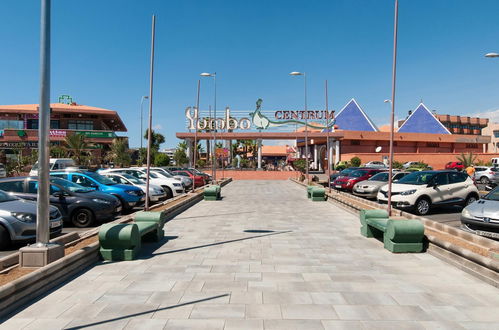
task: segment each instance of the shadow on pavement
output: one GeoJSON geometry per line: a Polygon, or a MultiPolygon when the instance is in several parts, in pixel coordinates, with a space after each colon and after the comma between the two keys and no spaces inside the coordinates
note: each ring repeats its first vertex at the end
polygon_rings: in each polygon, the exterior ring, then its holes
{"type": "Polygon", "coordinates": [[[213,217],[231,215],[236,215],[248,213],[254,213],[257,211],[250,211],[246,212],[239,212],[231,213],[217,214],[213,214],[198,216],[185,217],[179,218],[175,218],[175,220],[193,219],[198,218],[213,217]]]}
{"type": "Polygon", "coordinates": [[[136,313],[107,320],[86,324],[73,327],[69,328],[64,328],[70,330],[81,329],[95,326],[100,325],[111,322],[129,318],[139,316],[164,310],[167,310],[188,305],[211,300],[223,297],[229,296],[229,294],[224,294],[206,298],[197,300],[179,304],[165,307],[136,313]]]}

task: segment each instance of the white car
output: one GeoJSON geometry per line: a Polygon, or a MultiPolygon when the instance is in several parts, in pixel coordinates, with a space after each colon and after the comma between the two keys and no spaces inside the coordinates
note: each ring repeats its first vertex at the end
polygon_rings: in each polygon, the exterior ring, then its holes
{"type": "MultiPolygon", "coordinates": [[[[150,170],[161,176],[167,177],[168,178],[172,178],[176,179],[181,182],[185,190],[192,186],[192,181],[190,178],[178,175],[174,175],[169,172],[166,170],[160,167],[150,167],[150,170]]],[[[146,167],[132,167],[132,169],[138,169],[146,173],[146,167]]]]}
{"type": "MultiPolygon", "coordinates": [[[[123,173],[102,173],[102,175],[109,178],[118,184],[134,185],[142,189],[143,192],[146,193],[146,182],[131,175],[123,173]]],[[[152,184],[149,184],[149,200],[152,202],[156,202],[161,201],[167,199],[167,195],[161,186],[156,185],[152,184]]]]}
{"type": "MultiPolygon", "coordinates": [[[[184,193],[184,189],[181,182],[173,178],[168,178],[160,176],[155,173],[151,171],[150,174],[150,183],[161,186],[165,191],[167,195],[167,198],[172,198],[184,193]]],[[[105,169],[99,170],[99,174],[103,175],[106,173],[125,173],[133,176],[139,179],[146,180],[146,171],[136,168],[114,168],[110,169],[105,169]]]]}
{"type": "Polygon", "coordinates": [[[388,168],[388,166],[382,162],[378,161],[371,161],[363,165],[363,167],[372,168],[382,168],[380,169],[388,168]]]}
{"type": "MultiPolygon", "coordinates": [[[[441,205],[460,205],[465,206],[479,199],[479,192],[472,179],[465,173],[453,171],[417,171],[407,175],[392,185],[392,205],[397,208],[414,211],[420,215],[427,215],[433,207],[441,205]]],[[[386,185],[379,190],[377,197],[379,202],[387,204],[388,186],[386,185]]]]}
{"type": "MultiPolygon", "coordinates": [[[[63,170],[67,168],[76,167],[76,165],[73,159],[69,158],[50,158],[49,161],[49,167],[50,171],[61,170],[63,170]]],[[[33,166],[30,172],[29,171],[29,176],[38,176],[38,160],[33,166]]]]}

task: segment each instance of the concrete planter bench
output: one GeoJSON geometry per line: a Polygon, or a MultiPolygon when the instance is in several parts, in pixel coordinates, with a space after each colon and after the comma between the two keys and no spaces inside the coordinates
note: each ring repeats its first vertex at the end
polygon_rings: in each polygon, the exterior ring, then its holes
{"type": "Polygon", "coordinates": [[[423,248],[424,230],[424,225],[418,220],[409,220],[405,219],[399,220],[389,219],[387,210],[360,210],[361,234],[366,237],[375,237],[381,234],[383,235],[384,248],[394,253],[415,253],[422,252],[423,248]]]}
{"type": "Polygon", "coordinates": [[[325,188],[319,187],[314,187],[311,191],[311,200],[314,201],[325,201],[326,199],[326,195],[325,188]]]}
{"type": "Polygon", "coordinates": [[[221,199],[221,187],[218,185],[211,185],[211,186],[204,188],[204,200],[207,201],[215,201],[221,199]]]}
{"type": "Polygon", "coordinates": [[[164,232],[163,227],[165,223],[166,217],[163,212],[137,212],[134,219],[135,223],[119,224],[103,224],[100,228],[99,233],[100,253],[104,260],[114,261],[131,260],[135,260],[140,250],[142,241],[150,241],[159,242],[164,236],[164,232]]]}
{"type": "Polygon", "coordinates": [[[311,198],[311,194],[312,190],[316,187],[314,186],[311,185],[307,186],[307,198],[311,199],[309,198],[311,198]]]}

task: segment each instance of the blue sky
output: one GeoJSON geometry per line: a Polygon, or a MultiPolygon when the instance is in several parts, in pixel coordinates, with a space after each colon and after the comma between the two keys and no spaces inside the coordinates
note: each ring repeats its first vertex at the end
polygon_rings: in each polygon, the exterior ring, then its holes
{"type": "MultiPolygon", "coordinates": [[[[201,72],[217,72],[218,94],[218,110],[228,106],[236,110],[253,110],[256,98],[263,98],[263,109],[301,109],[303,105],[302,81],[287,74],[291,71],[306,71],[308,76],[309,109],[321,109],[324,105],[324,79],[329,80],[330,106],[339,111],[353,96],[378,126],[389,122],[389,107],[382,101],[390,97],[394,0],[353,0],[305,1],[281,0],[225,1],[97,0],[75,1],[52,0],[52,103],[62,94],[72,95],[76,103],[118,110],[128,128],[131,146],[139,146],[139,108],[141,96],[148,93],[151,14],[157,14],[156,64],[154,94],[154,124],[167,140],[163,147],[172,147],[178,143],[174,132],[185,131],[184,108],[195,103],[197,78],[201,72]]],[[[499,0],[400,0],[398,76],[396,107],[397,117],[401,118],[422,99],[428,107],[442,113],[469,115],[489,112],[499,108],[499,59],[485,59],[483,54],[493,51],[499,52],[499,0]]],[[[37,103],[39,78],[39,0],[1,0],[0,5],[0,104],[37,103]]],[[[202,80],[201,108],[207,108],[213,101],[213,85],[211,80],[202,80]]]]}

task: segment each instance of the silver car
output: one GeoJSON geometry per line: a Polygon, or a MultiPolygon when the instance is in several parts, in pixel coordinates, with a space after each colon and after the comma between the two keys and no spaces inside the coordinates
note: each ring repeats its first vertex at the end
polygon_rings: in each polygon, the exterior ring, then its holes
{"type": "MultiPolygon", "coordinates": [[[[36,212],[37,206],[36,202],[22,200],[5,192],[0,189],[0,250],[8,247],[13,242],[24,242],[36,239],[36,212]]],[[[50,205],[50,234],[57,234],[61,233],[63,225],[62,215],[56,207],[50,205]]]]}
{"type": "Polygon", "coordinates": [[[474,180],[483,184],[495,183],[499,183],[499,168],[493,167],[475,166],[475,169],[474,180]]]}
{"type": "MultiPolygon", "coordinates": [[[[141,188],[144,193],[146,193],[146,182],[131,175],[124,173],[103,173],[102,175],[109,178],[118,184],[133,185],[141,188]]],[[[167,195],[161,186],[150,184],[149,187],[149,200],[152,202],[156,202],[168,199],[167,198],[167,195]]]]}
{"type": "Polygon", "coordinates": [[[470,204],[463,209],[461,215],[461,228],[466,231],[472,232],[479,235],[495,238],[499,238],[499,187],[497,187],[481,199],[470,204]]]}
{"type": "MultiPolygon", "coordinates": [[[[376,198],[379,190],[381,187],[387,184],[389,177],[389,172],[381,172],[364,181],[361,181],[355,184],[352,190],[353,194],[359,196],[369,198],[376,198]]],[[[393,178],[392,179],[394,182],[397,181],[409,173],[410,172],[398,172],[393,174],[393,178]]]]}

